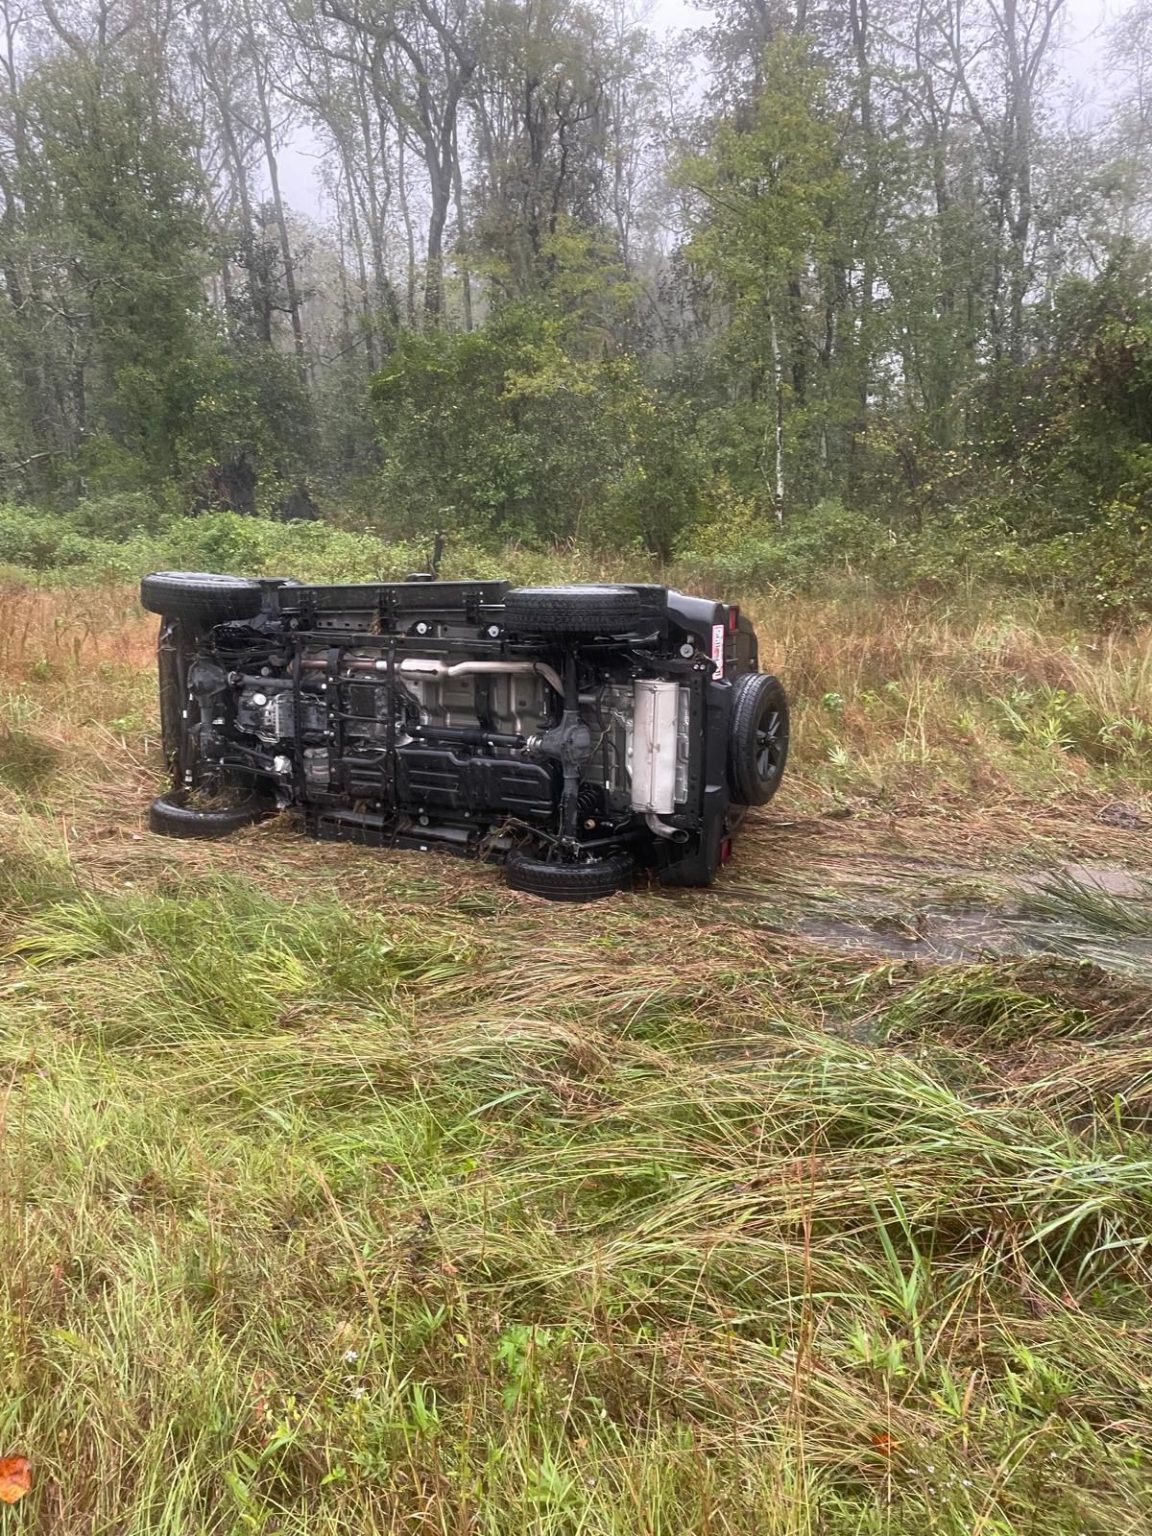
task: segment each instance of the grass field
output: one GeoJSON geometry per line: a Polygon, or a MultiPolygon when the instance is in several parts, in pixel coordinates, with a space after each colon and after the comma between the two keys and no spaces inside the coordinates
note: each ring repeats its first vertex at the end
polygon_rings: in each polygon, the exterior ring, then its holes
{"type": "Polygon", "coordinates": [[[494,868],[310,843],[275,822],[217,845],[150,839],[142,818],[157,779],[151,622],[117,589],[0,593],[0,1454],[31,1459],[33,1491],[0,1514],[0,1531],[119,1536],[371,1531],[612,1536],[880,1536],[1136,1536],[1152,1527],[1152,633],[1103,641],[1068,633],[1046,613],[947,612],[923,603],[744,602],[799,702],[794,768],[779,801],[751,821],[724,881],[710,894],[642,889],[563,913],[508,891],[494,868]]]}

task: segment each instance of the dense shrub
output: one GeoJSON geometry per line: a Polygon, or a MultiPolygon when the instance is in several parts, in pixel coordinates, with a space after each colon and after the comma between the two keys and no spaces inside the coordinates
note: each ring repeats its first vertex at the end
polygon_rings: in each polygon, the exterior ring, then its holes
{"type": "Polygon", "coordinates": [[[731,522],[717,516],[692,531],[683,553],[685,562],[710,570],[727,585],[768,585],[791,591],[810,591],[826,585],[830,579],[844,579],[873,569],[882,560],[891,536],[881,523],[865,515],[847,510],[837,501],[828,501],[781,527],[761,519],[758,526],[750,521],[748,504],[729,493],[720,502],[721,514],[726,507],[737,515],[731,522]]]}
{"type": "Polygon", "coordinates": [[[1122,497],[1110,504],[1101,520],[1082,539],[1063,539],[1061,546],[1069,589],[1075,589],[1082,607],[1104,626],[1124,625],[1137,622],[1152,613],[1152,448],[1148,449],[1147,476],[1142,485],[1133,484],[1122,497]]]}
{"type": "MultiPolygon", "coordinates": [[[[344,528],[323,522],[285,522],[227,512],[163,519],[153,532],[140,531],[120,540],[87,537],[68,516],[0,505],[0,580],[36,580],[52,584],[133,580],[150,569],[193,569],[250,574],[282,575],[327,582],[401,578],[428,565],[431,538],[393,539],[369,530],[344,528]]],[[[601,571],[601,563],[589,549],[483,544],[462,534],[450,540],[442,565],[444,576],[507,577],[525,583],[570,579],[601,571]]],[[[639,578],[653,576],[659,565],[641,552],[628,556],[628,569],[639,578]]],[[[604,575],[619,567],[619,556],[609,558],[604,575]]]]}
{"type": "Polygon", "coordinates": [[[0,562],[39,571],[67,568],[88,563],[94,545],[70,520],[59,515],[19,506],[0,506],[0,562]]]}
{"type": "Polygon", "coordinates": [[[701,471],[684,405],[664,399],[642,376],[634,358],[593,352],[565,318],[537,304],[506,307],[481,332],[405,332],[372,386],[383,456],[381,501],[393,526],[406,533],[442,526],[490,537],[552,541],[580,537],[619,546],[636,543],[664,556],[696,512],[701,471]]]}
{"type": "MultiPolygon", "coordinates": [[[[945,596],[963,590],[1041,593],[1063,600],[1074,617],[1097,628],[1138,624],[1152,612],[1152,505],[1146,497],[1117,501],[1090,531],[1028,542],[1000,518],[974,512],[927,524],[923,530],[895,529],[831,500],[779,527],[730,485],[719,483],[708,497],[709,513],[687,530],[669,563],[620,529],[611,543],[515,544],[461,531],[450,538],[443,568],[446,576],[504,577],[526,583],[600,576],[668,580],[736,595],[756,589],[819,595],[853,587],[882,592],[912,591],[945,596]]],[[[221,512],[195,518],[166,515],[141,498],[122,496],[84,504],[71,515],[0,504],[0,571],[3,579],[62,583],[131,581],[149,569],[191,569],[292,576],[320,581],[395,579],[427,567],[431,535],[398,539],[381,532],[320,522],[288,522],[221,512]],[[89,530],[107,526],[119,536],[96,536],[89,530]]]]}

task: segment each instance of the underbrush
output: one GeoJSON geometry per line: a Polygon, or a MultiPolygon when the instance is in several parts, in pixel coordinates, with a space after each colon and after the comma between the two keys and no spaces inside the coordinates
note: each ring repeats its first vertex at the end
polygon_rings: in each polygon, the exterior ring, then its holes
{"type": "MultiPolygon", "coordinates": [[[[1068,621],[1101,630],[1137,628],[1152,615],[1152,569],[1144,542],[1133,535],[1139,517],[1132,508],[1118,508],[1082,534],[1028,539],[990,509],[928,521],[923,527],[891,526],[878,518],[827,501],[777,526],[722,484],[716,485],[706,516],[682,533],[674,559],[663,560],[622,532],[614,543],[609,529],[581,547],[495,542],[481,532],[453,534],[443,563],[446,576],[508,577],[523,583],[623,573],[631,580],[666,579],[725,592],[769,591],[780,597],[843,597],[889,601],[912,595],[970,606],[992,601],[1059,605],[1068,621]]],[[[83,502],[67,513],[0,504],[0,577],[36,585],[97,585],[134,579],[154,569],[203,569],[337,581],[397,578],[426,567],[435,535],[432,527],[421,540],[396,535],[404,521],[336,509],[329,520],[287,522],[226,512],[182,517],[136,494],[83,502]]]]}
{"type": "MultiPolygon", "coordinates": [[[[252,575],[290,575],[309,580],[329,582],[400,578],[427,567],[433,540],[399,540],[365,528],[349,528],[326,522],[285,522],[221,512],[195,517],[152,516],[134,527],[121,523],[112,537],[92,531],[102,523],[98,515],[44,513],[33,509],[0,506],[0,573],[9,583],[43,587],[106,585],[134,580],[147,571],[161,569],[214,570],[252,575]]],[[[515,546],[493,547],[464,539],[451,541],[444,562],[445,576],[511,577],[522,582],[553,580],[626,558],[632,570],[655,571],[653,558],[634,553],[627,556],[515,546]]]]}

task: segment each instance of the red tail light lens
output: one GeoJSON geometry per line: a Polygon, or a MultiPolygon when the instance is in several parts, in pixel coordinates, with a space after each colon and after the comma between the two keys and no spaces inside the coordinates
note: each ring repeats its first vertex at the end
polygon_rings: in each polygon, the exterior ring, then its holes
{"type": "Polygon", "coordinates": [[[728,628],[730,632],[735,632],[738,627],[739,614],[740,610],[738,605],[733,605],[729,607],[728,618],[728,628]]]}

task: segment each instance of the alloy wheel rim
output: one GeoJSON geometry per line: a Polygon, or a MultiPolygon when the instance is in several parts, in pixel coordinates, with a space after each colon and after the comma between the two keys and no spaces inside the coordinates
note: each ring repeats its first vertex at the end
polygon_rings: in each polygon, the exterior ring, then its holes
{"type": "Polygon", "coordinates": [[[778,776],[781,763],[781,718],[779,710],[772,710],[765,715],[757,729],[755,750],[757,773],[762,782],[770,782],[778,776]]]}

